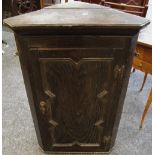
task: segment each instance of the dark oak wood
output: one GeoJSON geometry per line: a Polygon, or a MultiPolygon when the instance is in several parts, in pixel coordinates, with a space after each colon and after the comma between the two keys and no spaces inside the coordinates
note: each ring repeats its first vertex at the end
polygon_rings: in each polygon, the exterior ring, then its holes
{"type": "Polygon", "coordinates": [[[57,30],[61,29],[62,32],[65,29],[67,29],[75,31],[74,29],[78,29],[80,28],[84,29],[84,27],[86,27],[85,29],[90,28],[94,29],[99,28],[97,29],[104,31],[106,27],[106,29],[110,29],[114,31],[114,29],[129,30],[135,31],[134,30],[142,28],[144,26],[149,23],[148,20],[144,20],[144,18],[135,16],[110,8],[102,6],[95,4],[90,4],[79,2],[73,2],[71,3],[59,4],[41,9],[41,10],[36,11],[7,19],[7,22],[3,21],[14,30],[31,29],[39,29],[39,31],[44,28],[44,31],[48,29],[53,30],[53,29],[57,30]],[[67,8],[70,7],[70,9],[67,8]]]}
{"type": "Polygon", "coordinates": [[[101,6],[75,2],[73,3],[63,4],[52,7],[28,14],[5,20],[5,23],[14,30],[22,70],[30,106],[39,144],[44,151],[48,153],[54,151],[109,152],[114,144],[121,115],[129,77],[135,47],[139,31],[144,25],[148,24],[147,20],[142,18],[128,15],[118,11],[114,11],[101,6]],[[120,18],[117,20],[106,19],[106,14],[109,14],[109,16],[116,15],[120,18]],[[34,15],[42,16],[46,14],[45,21],[38,17],[36,21],[32,20],[34,15]],[[124,22],[125,16],[134,17],[124,22]],[[25,18],[25,21],[21,19],[25,18]],[[60,17],[58,21],[58,16],[60,17]]]}

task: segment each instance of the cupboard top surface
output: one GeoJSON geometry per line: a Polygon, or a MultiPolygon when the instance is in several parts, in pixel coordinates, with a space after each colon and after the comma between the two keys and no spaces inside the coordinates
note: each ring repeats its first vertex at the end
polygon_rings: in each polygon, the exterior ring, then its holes
{"type": "Polygon", "coordinates": [[[29,13],[9,18],[4,20],[4,23],[13,29],[29,28],[29,27],[33,28],[40,27],[44,28],[61,27],[73,27],[80,26],[84,28],[88,27],[92,27],[109,28],[135,28],[139,29],[148,24],[150,22],[147,19],[126,13],[113,9],[99,5],[80,2],[70,2],[68,3],[55,5],[53,6],[47,7],[43,9],[29,13]]]}

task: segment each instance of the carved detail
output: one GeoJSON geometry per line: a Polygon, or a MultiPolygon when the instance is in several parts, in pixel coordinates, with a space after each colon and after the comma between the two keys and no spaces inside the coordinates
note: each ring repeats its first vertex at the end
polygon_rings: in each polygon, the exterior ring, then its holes
{"type": "Polygon", "coordinates": [[[105,97],[108,93],[108,91],[104,89],[102,92],[97,95],[98,98],[102,101],[103,101],[105,97]]]}
{"type": "Polygon", "coordinates": [[[100,127],[104,127],[104,121],[102,120],[100,120],[96,122],[95,125],[95,126],[100,127]]]}
{"type": "Polygon", "coordinates": [[[140,5],[136,2],[135,1],[135,0],[130,0],[125,4],[132,5],[138,5],[136,6],[140,5]]]}
{"type": "Polygon", "coordinates": [[[103,142],[105,146],[111,143],[111,136],[104,136],[103,141],[103,142]]]}
{"type": "Polygon", "coordinates": [[[74,141],[72,144],[72,146],[77,146],[75,147],[79,146],[78,147],[82,145],[77,141],[74,141]]]}
{"type": "Polygon", "coordinates": [[[51,119],[49,122],[53,127],[57,127],[58,125],[59,124],[55,121],[51,119]]]}
{"type": "Polygon", "coordinates": [[[51,98],[51,99],[55,97],[56,97],[56,95],[50,91],[48,89],[47,91],[46,89],[45,94],[51,98]]]}

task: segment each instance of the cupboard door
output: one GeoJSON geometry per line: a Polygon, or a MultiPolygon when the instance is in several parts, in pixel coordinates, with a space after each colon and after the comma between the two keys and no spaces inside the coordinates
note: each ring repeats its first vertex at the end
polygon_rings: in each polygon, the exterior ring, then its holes
{"type": "Polygon", "coordinates": [[[54,47],[55,45],[52,41],[56,42],[57,39],[43,39],[41,45],[41,39],[31,38],[27,40],[28,44],[27,52],[22,54],[27,56],[22,58],[26,63],[28,71],[33,98],[33,102],[30,102],[30,107],[34,106],[31,112],[37,115],[35,119],[37,135],[39,142],[44,151],[98,151],[107,152],[111,147],[111,145],[115,138],[115,130],[118,128],[115,122],[120,99],[123,82],[126,75],[126,68],[129,62],[127,58],[132,56],[132,55],[127,48],[130,44],[130,37],[126,37],[126,39],[121,38],[117,40],[111,45],[110,42],[110,37],[100,37],[102,40],[94,38],[89,36],[90,37],[83,37],[82,41],[79,36],[77,39],[80,49],[72,40],[72,38],[58,37],[61,41],[58,48],[54,47]],[[93,39],[97,46],[95,44],[91,45],[89,43],[93,39]],[[122,44],[120,44],[120,40],[122,40],[122,44]],[[65,43],[66,40],[70,42],[65,43]]]}
{"type": "MultiPolygon", "coordinates": [[[[109,124],[112,124],[111,119],[109,119],[112,114],[112,106],[113,102],[117,100],[116,90],[119,92],[119,89],[117,89],[118,79],[121,80],[123,76],[124,72],[124,67],[115,64],[115,55],[111,55],[107,56],[102,55],[100,59],[98,55],[96,58],[84,57],[77,61],[73,60],[71,57],[67,58],[62,58],[58,53],[53,57],[49,55],[47,57],[46,52],[41,54],[40,55],[40,51],[33,51],[31,57],[33,60],[31,67],[33,73],[32,77],[34,78],[35,88],[37,95],[40,121],[42,128],[41,130],[46,147],[47,146],[52,150],[80,150],[82,151],[94,149],[104,150],[109,145],[111,137],[110,127],[109,124]],[[112,96],[115,94],[116,96],[112,96]]],[[[85,50],[84,53],[86,53],[89,51],[85,50]]],[[[98,51],[96,49],[96,54],[98,51]]]]}

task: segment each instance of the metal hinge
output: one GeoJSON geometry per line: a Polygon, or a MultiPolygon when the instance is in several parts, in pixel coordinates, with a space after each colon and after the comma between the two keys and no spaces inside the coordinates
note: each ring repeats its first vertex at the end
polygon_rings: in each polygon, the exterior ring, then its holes
{"type": "Polygon", "coordinates": [[[121,80],[122,79],[124,75],[125,65],[120,65],[122,66],[116,65],[114,69],[114,79],[117,80],[121,80]]]}

